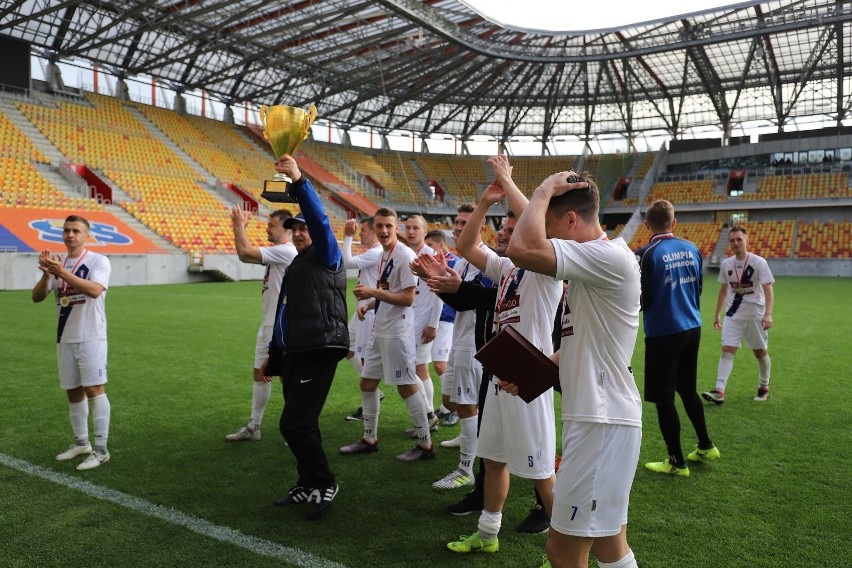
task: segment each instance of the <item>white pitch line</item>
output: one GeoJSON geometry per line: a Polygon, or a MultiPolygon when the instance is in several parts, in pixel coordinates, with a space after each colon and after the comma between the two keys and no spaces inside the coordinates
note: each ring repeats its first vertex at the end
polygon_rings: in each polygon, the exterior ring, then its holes
{"type": "Polygon", "coordinates": [[[257,537],[244,534],[237,530],[215,524],[199,517],[174,510],[125,493],[104,487],[64,474],[0,453],[0,464],[23,473],[55,483],[96,498],[116,504],[136,512],[186,528],[196,533],[219,541],[237,546],[254,553],[282,560],[299,567],[308,568],[346,568],[345,565],[318,557],[308,552],[295,548],[285,546],[257,537]]]}

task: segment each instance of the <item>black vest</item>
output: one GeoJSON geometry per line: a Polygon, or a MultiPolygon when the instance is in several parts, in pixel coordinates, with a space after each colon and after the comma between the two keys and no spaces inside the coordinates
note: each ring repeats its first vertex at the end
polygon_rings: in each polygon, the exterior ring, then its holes
{"type": "Polygon", "coordinates": [[[349,340],[346,295],[347,280],[345,269],[341,266],[337,271],[320,265],[316,257],[316,250],[312,245],[308,250],[296,256],[287,270],[284,280],[287,293],[287,314],[288,324],[287,353],[297,353],[327,348],[349,350],[349,340]]]}

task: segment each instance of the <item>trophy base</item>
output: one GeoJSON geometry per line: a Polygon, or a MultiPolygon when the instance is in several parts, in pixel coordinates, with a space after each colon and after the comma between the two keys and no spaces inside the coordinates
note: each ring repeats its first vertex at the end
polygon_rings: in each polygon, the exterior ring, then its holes
{"type": "Polygon", "coordinates": [[[273,179],[271,180],[265,180],[263,191],[260,196],[270,202],[279,203],[298,203],[298,200],[289,193],[288,189],[291,183],[289,180],[283,180],[273,179]]]}

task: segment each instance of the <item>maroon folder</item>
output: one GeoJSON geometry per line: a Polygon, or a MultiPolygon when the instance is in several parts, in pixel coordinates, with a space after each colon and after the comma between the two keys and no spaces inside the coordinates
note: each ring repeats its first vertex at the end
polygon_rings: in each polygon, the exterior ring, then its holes
{"type": "Polygon", "coordinates": [[[474,355],[485,367],[501,380],[515,384],[519,390],[518,396],[528,403],[559,383],[559,367],[510,325],[507,325],[474,355]]]}

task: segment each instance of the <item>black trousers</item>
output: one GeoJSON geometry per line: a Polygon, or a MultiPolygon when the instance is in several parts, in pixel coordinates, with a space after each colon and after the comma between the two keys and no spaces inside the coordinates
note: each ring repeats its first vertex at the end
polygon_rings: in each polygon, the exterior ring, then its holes
{"type": "Polygon", "coordinates": [[[322,440],[319,425],[319,417],[329,393],[338,362],[346,354],[345,350],[333,349],[324,349],[304,353],[288,354],[284,361],[282,378],[283,386],[284,405],[279,424],[280,433],[289,446],[296,460],[298,477],[297,484],[307,488],[322,488],[335,483],[335,477],[329,466],[327,458],[322,446],[322,440]]]}

